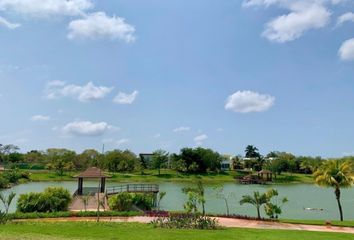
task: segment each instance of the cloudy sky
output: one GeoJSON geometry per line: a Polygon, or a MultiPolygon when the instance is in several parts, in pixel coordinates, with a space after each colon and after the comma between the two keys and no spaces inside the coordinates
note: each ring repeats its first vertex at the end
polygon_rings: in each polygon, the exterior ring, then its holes
{"type": "Polygon", "coordinates": [[[0,144],[17,144],[23,151],[53,147],[63,147],[80,151],[87,148],[101,149],[104,143],[107,150],[128,148],[136,152],[148,152],[161,148],[173,153],[182,147],[210,147],[222,153],[241,154],[247,144],[255,144],[264,154],[272,150],[289,151],[299,155],[341,156],[354,153],[354,0],[192,0],[149,0],[0,0],[0,144]]]}

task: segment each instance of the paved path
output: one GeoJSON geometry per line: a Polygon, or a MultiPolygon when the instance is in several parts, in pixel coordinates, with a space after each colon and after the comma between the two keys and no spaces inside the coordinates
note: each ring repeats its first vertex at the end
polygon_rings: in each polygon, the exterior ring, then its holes
{"type": "MultiPolygon", "coordinates": [[[[334,232],[347,233],[354,234],[354,228],[348,227],[325,226],[313,225],[296,224],[273,222],[259,221],[251,220],[247,220],[227,218],[223,218],[217,217],[218,220],[221,226],[226,227],[248,228],[259,229],[271,229],[294,230],[312,231],[327,232],[334,232]]],[[[155,217],[137,216],[134,217],[100,217],[101,221],[108,222],[129,222],[150,223],[155,217]]],[[[69,217],[67,218],[50,218],[36,219],[32,219],[14,220],[19,222],[24,221],[24,222],[31,221],[61,222],[76,221],[96,221],[96,217],[69,217]]]]}

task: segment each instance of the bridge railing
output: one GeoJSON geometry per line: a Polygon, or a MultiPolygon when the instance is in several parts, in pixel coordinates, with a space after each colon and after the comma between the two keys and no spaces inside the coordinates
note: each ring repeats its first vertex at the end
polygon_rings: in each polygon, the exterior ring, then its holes
{"type": "Polygon", "coordinates": [[[124,192],[130,192],[135,193],[133,192],[142,193],[155,193],[159,192],[159,185],[155,184],[128,184],[124,185],[120,185],[118,186],[108,187],[106,189],[106,195],[109,195],[124,192]]]}

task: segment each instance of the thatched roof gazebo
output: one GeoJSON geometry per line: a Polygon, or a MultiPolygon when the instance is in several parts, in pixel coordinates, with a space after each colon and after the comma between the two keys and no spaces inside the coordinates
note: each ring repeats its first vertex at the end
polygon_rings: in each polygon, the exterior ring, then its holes
{"type": "Polygon", "coordinates": [[[100,192],[100,193],[104,193],[105,191],[105,186],[106,178],[108,178],[111,176],[106,175],[102,170],[96,167],[90,167],[83,172],[76,176],[74,177],[78,179],[78,184],[77,195],[90,194],[100,192]],[[100,181],[99,188],[83,188],[83,180],[84,178],[89,179],[100,179],[100,181]]]}
{"type": "Polygon", "coordinates": [[[267,170],[262,170],[258,172],[258,177],[263,180],[268,181],[272,181],[273,175],[273,173],[271,171],[267,170]]]}

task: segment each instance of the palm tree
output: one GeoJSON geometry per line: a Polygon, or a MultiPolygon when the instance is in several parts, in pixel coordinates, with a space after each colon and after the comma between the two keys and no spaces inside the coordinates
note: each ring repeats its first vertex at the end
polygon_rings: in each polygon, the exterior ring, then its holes
{"type": "Polygon", "coordinates": [[[258,158],[260,156],[258,148],[252,145],[248,145],[245,150],[245,157],[248,158],[258,158]]]}
{"type": "Polygon", "coordinates": [[[12,201],[16,195],[14,192],[11,192],[6,198],[1,192],[0,195],[0,201],[2,202],[5,209],[5,214],[7,215],[12,201]]]}
{"type": "Polygon", "coordinates": [[[162,199],[163,199],[166,194],[166,192],[159,192],[158,196],[157,205],[158,211],[160,211],[160,203],[162,199]]]}
{"type": "Polygon", "coordinates": [[[250,204],[256,207],[257,211],[257,216],[259,220],[261,217],[260,213],[260,209],[262,205],[268,203],[269,199],[266,193],[264,193],[260,194],[259,191],[254,191],[253,196],[249,195],[244,195],[240,201],[240,205],[246,204],[250,204]]]}
{"type": "Polygon", "coordinates": [[[343,213],[341,204],[340,199],[341,192],[340,188],[349,188],[354,182],[354,175],[352,165],[349,161],[329,160],[322,165],[314,174],[316,184],[320,186],[329,187],[334,187],[335,189],[334,193],[335,193],[340,215],[340,220],[343,221],[343,213]]]}

